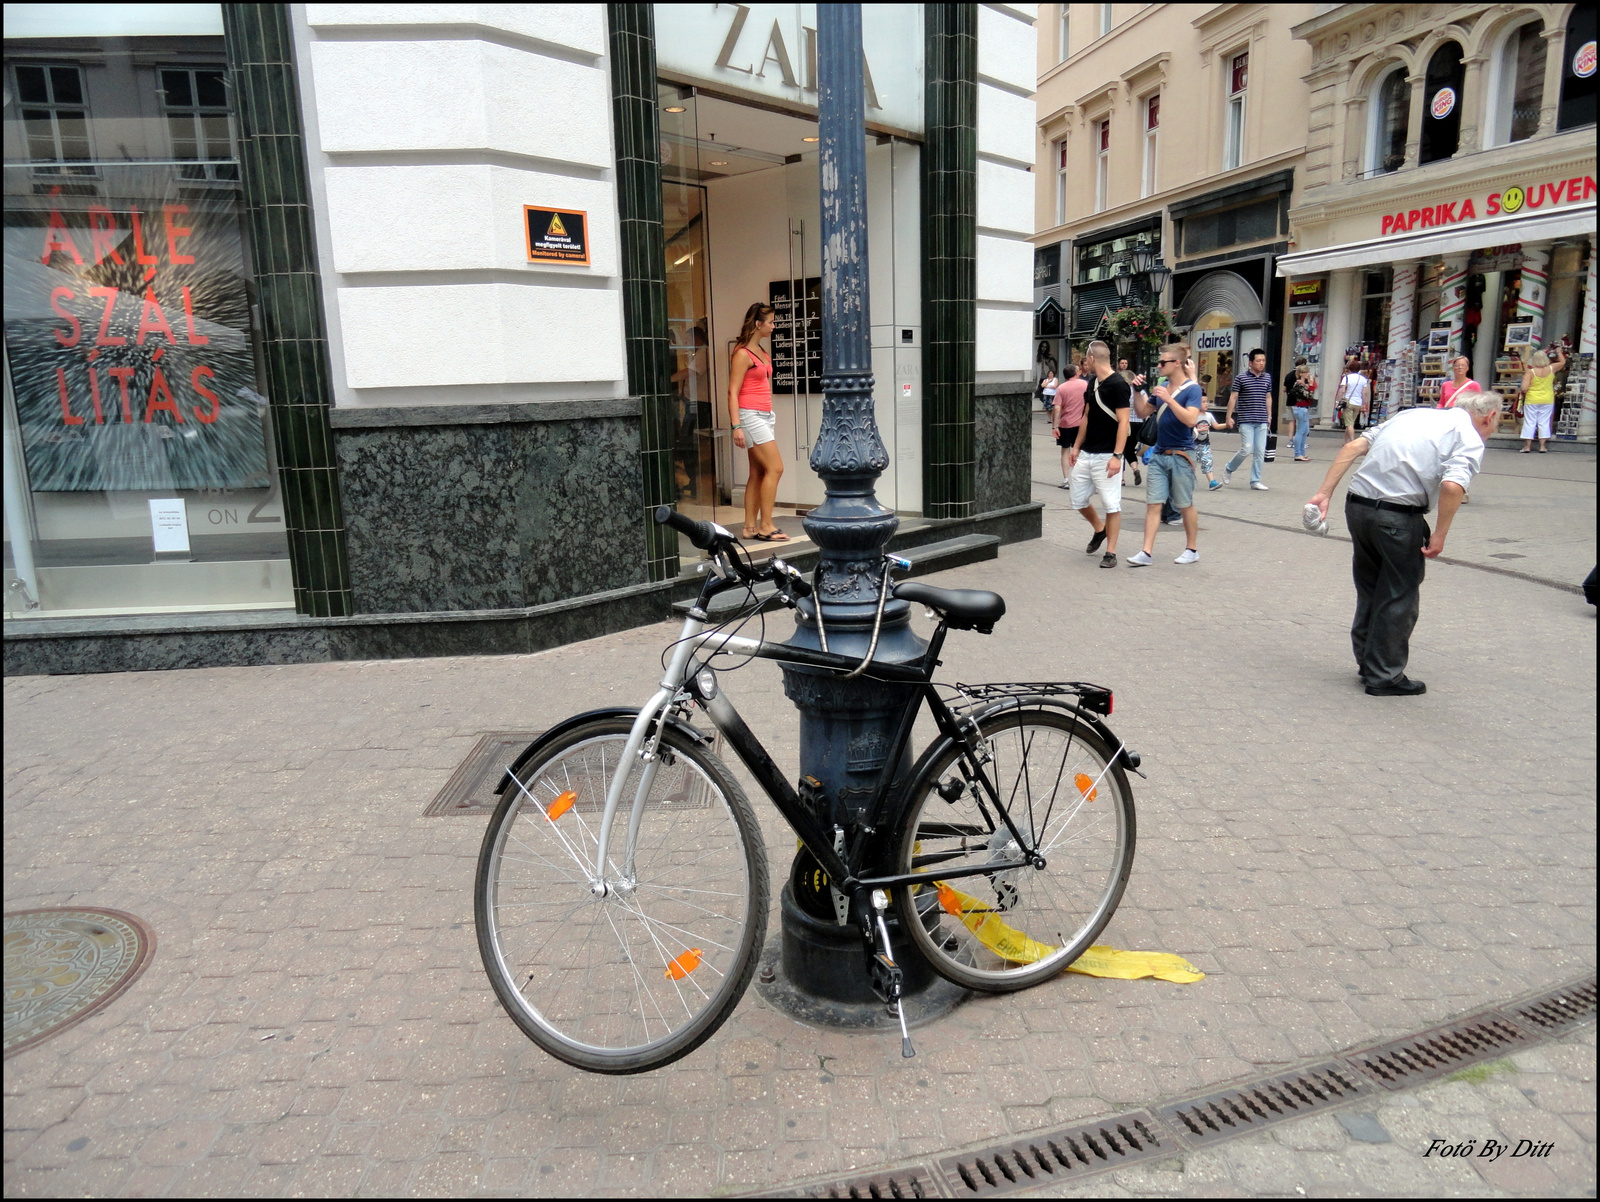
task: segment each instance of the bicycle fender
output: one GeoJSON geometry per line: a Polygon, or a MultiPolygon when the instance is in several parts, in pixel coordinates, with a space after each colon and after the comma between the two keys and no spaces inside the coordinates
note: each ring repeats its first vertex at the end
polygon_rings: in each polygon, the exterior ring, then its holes
{"type": "MultiPolygon", "coordinates": [[[[520,773],[521,768],[546,747],[576,728],[598,720],[622,720],[631,722],[638,717],[639,707],[607,707],[584,712],[567,718],[543,733],[526,747],[503,776],[494,791],[496,795],[501,795],[511,782],[511,773],[520,773]]],[[[697,744],[710,747],[711,737],[674,715],[668,714],[668,725],[697,744]]]]}

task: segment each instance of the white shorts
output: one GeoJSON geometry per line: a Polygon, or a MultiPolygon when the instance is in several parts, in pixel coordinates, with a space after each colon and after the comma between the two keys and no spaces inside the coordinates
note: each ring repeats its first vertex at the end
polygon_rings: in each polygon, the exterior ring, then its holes
{"type": "Polygon", "coordinates": [[[1100,497],[1104,511],[1108,514],[1121,512],[1121,472],[1108,477],[1106,469],[1108,461],[1114,457],[1109,454],[1080,453],[1069,477],[1071,503],[1074,509],[1087,509],[1096,493],[1100,497]]]}
{"type": "Polygon", "coordinates": [[[775,441],[776,435],[775,417],[772,411],[741,408],[739,412],[740,416],[740,424],[745,433],[747,444],[752,446],[775,441]]]}
{"type": "Polygon", "coordinates": [[[1553,403],[1524,405],[1521,435],[1524,440],[1536,437],[1547,440],[1551,434],[1551,419],[1554,407],[1553,403]]]}

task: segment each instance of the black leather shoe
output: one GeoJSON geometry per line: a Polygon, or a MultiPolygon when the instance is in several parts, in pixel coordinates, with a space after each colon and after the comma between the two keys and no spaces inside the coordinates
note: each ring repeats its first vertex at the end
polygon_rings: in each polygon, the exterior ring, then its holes
{"type": "Polygon", "coordinates": [[[1423,694],[1427,691],[1425,683],[1402,676],[1398,681],[1384,685],[1367,685],[1365,691],[1368,695],[1377,696],[1414,696],[1423,694]]]}
{"type": "Polygon", "coordinates": [[[1086,553],[1091,554],[1097,551],[1104,542],[1108,533],[1107,529],[1104,528],[1094,533],[1086,549],[1086,553]]]}

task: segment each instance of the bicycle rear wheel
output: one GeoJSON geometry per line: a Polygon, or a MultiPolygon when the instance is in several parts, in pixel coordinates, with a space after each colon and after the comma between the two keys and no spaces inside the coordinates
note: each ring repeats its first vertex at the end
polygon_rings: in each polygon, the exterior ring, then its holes
{"type": "MultiPolygon", "coordinates": [[[[768,878],[765,851],[746,795],[722,763],[669,726],[660,746],[656,770],[641,816],[634,863],[634,883],[595,897],[590,880],[607,789],[618,770],[631,723],[599,719],[571,732],[518,771],[522,788],[510,784],[484,835],[474,892],[477,933],[484,965],[501,1004],[527,1036],[550,1054],[579,1068],[602,1073],[633,1073],[660,1067],[688,1054],[713,1034],[736,1006],[752,975],[766,927],[768,878]]],[[[645,765],[634,756],[611,828],[606,876],[619,880],[633,801],[645,765]]]]}
{"type": "Polygon", "coordinates": [[[1018,990],[1053,976],[1082,955],[1105,927],[1120,900],[1132,867],[1136,828],[1131,790],[1111,747],[1084,722],[1061,710],[1006,711],[981,723],[983,769],[996,795],[964,777],[958,748],[952,746],[924,778],[928,786],[909,801],[896,873],[924,875],[926,882],[895,890],[900,917],[918,948],[942,976],[966,988],[994,992],[1018,990]],[[1025,866],[945,880],[945,874],[990,864],[1016,864],[1036,849],[1046,866],[1025,866]],[[996,806],[995,797],[1010,820],[1009,827],[996,806]],[[1027,845],[1019,849],[1012,826],[1027,845]]]}

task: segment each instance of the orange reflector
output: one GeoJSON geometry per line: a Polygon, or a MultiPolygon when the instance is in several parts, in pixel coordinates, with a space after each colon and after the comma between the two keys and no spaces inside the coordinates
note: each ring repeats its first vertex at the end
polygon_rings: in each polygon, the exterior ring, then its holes
{"type": "Polygon", "coordinates": [[[959,919],[962,915],[960,902],[955,891],[947,883],[939,882],[937,890],[939,903],[945,912],[959,919]]]}
{"type": "Polygon", "coordinates": [[[681,980],[695,970],[701,962],[702,954],[702,948],[691,948],[672,960],[665,969],[665,976],[673,980],[681,980]]]}
{"type": "Polygon", "coordinates": [[[1077,788],[1087,801],[1094,801],[1097,796],[1097,790],[1092,779],[1087,774],[1077,773],[1074,779],[1077,788]]]}
{"type": "Polygon", "coordinates": [[[571,808],[577,799],[575,791],[568,790],[563,792],[551,803],[546,812],[549,819],[553,821],[561,816],[571,808]]]}

